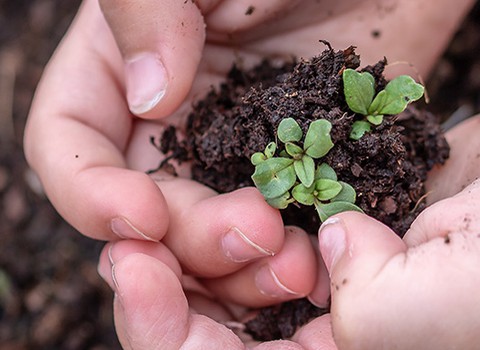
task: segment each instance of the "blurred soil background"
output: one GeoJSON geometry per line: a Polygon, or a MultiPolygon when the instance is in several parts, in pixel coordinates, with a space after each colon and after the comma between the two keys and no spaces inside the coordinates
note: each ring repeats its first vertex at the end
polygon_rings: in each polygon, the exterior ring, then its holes
{"type": "MultiPolygon", "coordinates": [[[[60,218],[43,194],[39,182],[25,163],[22,148],[23,130],[33,94],[45,65],[67,28],[80,4],[80,0],[0,0],[0,350],[46,349],[77,350],[90,349],[95,350],[120,349],[113,328],[112,305],[112,293],[96,273],[97,258],[103,244],[83,237],[60,218]]],[[[465,21],[427,83],[427,87],[431,100],[428,108],[445,120],[452,115],[445,125],[480,112],[480,0],[465,21]]]]}

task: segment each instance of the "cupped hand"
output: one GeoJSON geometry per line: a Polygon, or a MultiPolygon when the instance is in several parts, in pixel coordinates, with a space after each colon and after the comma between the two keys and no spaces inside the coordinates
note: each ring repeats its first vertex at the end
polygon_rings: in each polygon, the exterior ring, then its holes
{"type": "MultiPolygon", "coordinates": [[[[222,268],[218,263],[211,271],[213,278],[195,279],[184,277],[178,260],[162,243],[125,241],[107,245],[102,254],[98,271],[117,293],[115,315],[117,330],[123,346],[127,349],[202,349],[243,349],[247,346],[257,349],[425,349],[451,348],[475,349],[480,340],[477,330],[480,325],[479,295],[480,275],[477,270],[480,261],[480,218],[478,212],[480,205],[480,181],[468,182],[479,177],[477,147],[469,148],[480,126],[478,116],[463,123],[447,134],[452,147],[452,156],[445,166],[433,173],[431,191],[447,192],[452,185],[456,188],[466,187],[459,193],[431,205],[418,217],[402,240],[384,225],[369,217],[358,213],[342,213],[324,222],[319,233],[319,247],[326,265],[319,265],[322,272],[327,268],[329,276],[315,279],[309,298],[321,305],[331,292],[331,314],[315,319],[298,330],[292,339],[262,343],[254,342],[241,332],[241,323],[246,315],[246,309],[233,304],[259,307],[281,299],[269,298],[257,288],[255,274],[264,263],[275,260],[286,268],[284,276],[303,273],[288,269],[304,260],[307,240],[304,232],[291,228],[286,233],[286,243],[276,256],[263,258],[263,262],[222,277],[222,268]],[[441,183],[442,175],[450,181],[441,183]]],[[[298,282],[291,281],[288,289],[295,289],[298,282]]],[[[198,254],[207,262],[208,254],[198,254]]]]}
{"type": "MultiPolygon", "coordinates": [[[[236,305],[229,301],[218,297],[209,292],[200,281],[189,279],[182,275],[179,263],[171,252],[162,243],[125,240],[120,242],[107,244],[100,259],[99,272],[115,292],[114,307],[115,324],[118,336],[123,348],[133,350],[147,349],[178,350],[217,349],[221,350],[250,349],[292,350],[300,349],[335,349],[330,329],[329,317],[325,316],[318,319],[303,329],[303,334],[291,340],[281,340],[262,343],[254,341],[243,332],[243,321],[249,317],[249,310],[242,306],[236,305]]],[[[243,285],[235,287],[250,298],[256,297],[256,293],[250,290],[247,282],[239,280],[243,285]]]]}
{"type": "Polygon", "coordinates": [[[476,349],[480,341],[478,330],[480,326],[480,298],[477,291],[480,287],[480,274],[478,268],[480,260],[480,161],[477,135],[480,129],[480,116],[476,116],[462,123],[446,134],[451,148],[451,155],[447,163],[431,172],[427,188],[431,205],[420,214],[401,241],[390,229],[370,218],[356,213],[341,214],[323,224],[319,236],[319,246],[331,278],[331,321],[336,344],[341,349],[445,349],[449,348],[476,349]]]}
{"type": "MultiPolygon", "coordinates": [[[[170,220],[165,197],[145,171],[156,167],[161,159],[148,138],[158,135],[162,127],[158,120],[181,125],[193,102],[224,77],[234,60],[242,60],[246,66],[266,56],[312,56],[322,49],[317,39],[326,39],[339,49],[353,44],[357,46],[365,64],[374,62],[386,55],[392,61],[410,61],[425,75],[472,1],[424,1],[421,5],[414,1],[402,2],[392,7],[377,6],[377,1],[288,1],[282,0],[260,1],[159,1],[111,0],[85,0],[73,24],[46,68],[33,102],[25,134],[25,148],[27,159],[40,178],[49,198],[57,209],[73,226],[86,235],[100,239],[129,238],[159,240],[165,235],[170,220]],[[431,44],[421,49],[417,45],[423,38],[431,44]],[[405,16],[409,17],[409,25],[399,29],[404,24],[405,16]],[[428,40],[434,33],[436,41],[428,40]]],[[[267,239],[273,247],[282,244],[273,242],[284,233],[277,233],[267,239]]],[[[169,200],[180,202],[186,200],[178,196],[169,200]]],[[[230,196],[225,208],[233,202],[230,196]]],[[[234,222],[242,213],[231,218],[234,222]]]]}

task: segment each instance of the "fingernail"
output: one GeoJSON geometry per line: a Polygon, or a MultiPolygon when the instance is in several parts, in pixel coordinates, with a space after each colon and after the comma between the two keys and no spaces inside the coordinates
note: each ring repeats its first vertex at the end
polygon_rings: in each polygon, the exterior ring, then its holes
{"type": "Polygon", "coordinates": [[[326,220],[321,226],[319,230],[319,247],[326,266],[330,274],[335,265],[343,254],[346,248],[346,236],[345,229],[340,219],[335,217],[333,217],[326,220]]]}
{"type": "Polygon", "coordinates": [[[112,218],[110,225],[112,232],[122,239],[138,239],[150,241],[156,241],[139,230],[135,227],[126,219],[122,217],[112,218]]]}
{"type": "Polygon", "coordinates": [[[268,265],[264,265],[260,267],[255,276],[255,283],[259,291],[263,294],[270,297],[280,297],[297,296],[300,294],[285,286],[279,279],[275,272],[268,265]]]}
{"type": "Polygon", "coordinates": [[[233,227],[224,235],[221,242],[223,251],[228,258],[234,262],[243,262],[251,260],[257,258],[269,256],[273,256],[275,254],[268,250],[261,247],[252,241],[236,227],[233,227]]]}
{"type": "Polygon", "coordinates": [[[166,71],[161,61],[157,55],[153,53],[144,53],[126,62],[125,66],[127,99],[131,112],[135,114],[142,114],[154,108],[163,97],[165,93],[167,85],[167,78],[166,71]]]}

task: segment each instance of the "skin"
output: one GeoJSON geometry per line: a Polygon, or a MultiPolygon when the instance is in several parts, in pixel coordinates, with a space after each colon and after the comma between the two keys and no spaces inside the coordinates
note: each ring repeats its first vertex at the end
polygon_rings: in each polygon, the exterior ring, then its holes
{"type": "MultiPolygon", "coordinates": [[[[307,295],[319,305],[327,303],[329,285],[327,270],[305,233],[295,228],[284,228],[279,213],[267,205],[256,190],[249,188],[222,195],[188,179],[188,166],[179,170],[181,178],[171,178],[165,174],[145,175],[144,171],[156,167],[160,156],[149,143],[149,135],[159,135],[164,123],[182,124],[191,104],[221,79],[234,60],[240,59],[247,67],[264,56],[283,57],[293,54],[309,58],[324,48],[317,42],[320,35],[338,49],[355,44],[364,64],[374,63],[385,55],[392,61],[409,61],[425,77],[472,1],[405,1],[379,7],[376,1],[333,2],[299,1],[199,1],[143,1],[140,7],[136,1],[100,1],[86,0],[72,26],[47,67],[34,99],[25,134],[25,155],[41,180],[49,198],[62,216],[81,232],[93,238],[116,241],[126,239],[108,246],[102,256],[99,271],[116,291],[116,324],[122,344],[126,349],[179,348],[198,348],[199,343],[218,341],[220,348],[244,347],[243,341],[212,319],[233,315],[210,298],[251,306],[262,306],[307,295]],[[181,282],[186,283],[179,270],[197,278],[183,292],[181,282]],[[190,307],[206,312],[208,317],[192,313],[190,307]],[[247,17],[244,10],[251,5],[255,7],[253,14],[247,17]],[[372,30],[380,30],[380,37],[372,37],[372,30]],[[160,333],[144,332],[158,327],[160,333]],[[166,287],[159,291],[158,280],[166,287]],[[157,74],[142,74],[146,69],[157,74]],[[239,294],[240,283],[246,290],[239,294]]],[[[273,344],[255,344],[260,348],[314,348],[320,342],[333,346],[329,315],[313,322],[319,327],[307,326],[291,340],[273,344]]],[[[368,218],[342,216],[348,242],[352,242],[360,228],[378,227],[374,231],[387,230],[368,218]]],[[[469,183],[454,171],[440,170],[431,183],[437,194],[453,192],[446,183],[449,172],[460,188],[469,183]]],[[[363,333],[341,322],[336,313],[331,319],[336,341],[343,348],[349,348],[348,335],[363,333]]],[[[324,257],[330,254],[320,239],[320,249],[324,257]]],[[[342,305],[333,290],[335,308],[342,305]]],[[[242,311],[229,318],[238,319],[244,316],[242,311]]],[[[326,262],[334,281],[335,270],[326,262]]],[[[369,283],[370,275],[358,284],[369,283]]],[[[359,312],[355,321],[366,316],[359,312]]]]}

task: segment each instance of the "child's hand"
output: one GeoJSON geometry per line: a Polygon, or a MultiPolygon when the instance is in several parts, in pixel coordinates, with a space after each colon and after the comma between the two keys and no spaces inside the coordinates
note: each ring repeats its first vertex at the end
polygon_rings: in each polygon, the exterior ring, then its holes
{"type": "MultiPolygon", "coordinates": [[[[222,79],[234,60],[241,59],[247,65],[266,56],[311,56],[323,49],[318,39],[327,39],[338,49],[356,45],[364,63],[373,63],[386,56],[392,61],[409,61],[425,76],[472,0],[450,1],[446,0],[406,1],[384,8],[372,0],[343,2],[264,0],[244,1],[122,0],[102,0],[85,0],[74,23],[46,69],[32,105],[25,136],[25,148],[27,159],[39,176],[51,201],[63,217],[82,233],[100,239],[129,238],[159,240],[165,235],[169,224],[169,214],[164,196],[144,172],[158,166],[159,154],[149,142],[149,136],[158,136],[162,127],[157,119],[169,117],[169,121],[181,125],[192,103],[222,79]],[[430,43],[420,47],[421,41],[430,43]]],[[[169,199],[173,207],[180,207],[183,201],[192,202],[187,198],[175,197],[169,199]]],[[[274,245],[282,245],[275,240],[284,233],[282,229],[272,238],[260,237],[274,245]]],[[[229,218],[237,226],[241,212],[229,218]]],[[[218,217],[208,216],[201,224],[206,225],[218,217]]],[[[222,206],[227,209],[235,201],[229,198],[222,206]]]]}
{"type": "MultiPolygon", "coordinates": [[[[115,320],[120,340],[125,349],[244,349],[246,345],[260,349],[440,349],[448,348],[476,349],[480,341],[480,297],[477,292],[480,287],[480,223],[478,211],[480,204],[480,183],[477,181],[456,196],[437,203],[425,210],[413,225],[403,241],[384,225],[365,215],[354,212],[339,214],[325,223],[319,234],[320,249],[332,278],[318,279],[310,298],[322,302],[326,301],[317,292],[331,287],[332,303],[331,314],[317,318],[301,328],[290,340],[261,343],[253,342],[240,332],[232,333],[222,323],[237,329],[247,310],[232,306],[234,302],[259,307],[268,303],[249,282],[258,266],[245,272],[223,277],[229,282],[220,289],[211,288],[223,278],[203,279],[182,285],[181,269],[178,262],[162,243],[125,241],[108,245],[103,252],[99,268],[101,274],[116,292],[115,320]]],[[[299,249],[290,262],[302,260],[299,249]]],[[[290,243],[286,243],[285,251],[295,252],[290,243]]],[[[282,259],[283,250],[276,258],[282,259]]],[[[288,288],[296,289],[293,282],[288,288]]]]}
{"type": "MultiPolygon", "coordinates": [[[[272,268],[280,268],[278,278],[288,282],[289,286],[298,291],[307,280],[313,287],[315,276],[298,268],[305,256],[304,244],[309,244],[309,240],[302,232],[288,231],[285,246],[285,252],[280,252],[275,258],[268,258],[251,265],[238,273],[211,279],[196,279],[183,276],[179,263],[171,252],[162,243],[127,240],[108,244],[102,253],[99,266],[99,272],[115,292],[115,323],[118,336],[124,349],[193,349],[245,349],[245,344],[251,346],[256,345],[241,330],[242,321],[248,317],[249,311],[244,305],[259,307],[283,300],[290,292],[280,288],[269,288],[269,292],[276,292],[278,297],[272,297],[260,292],[256,284],[261,279],[268,284],[273,280],[264,271],[264,267],[272,268]],[[225,325],[232,327],[236,334],[228,329],[225,325]]],[[[269,342],[262,345],[261,349],[302,349],[301,344],[307,349],[316,349],[318,331],[326,331],[325,339],[332,341],[328,317],[324,317],[321,329],[311,330],[307,333],[313,335],[312,339],[305,337],[298,341],[269,342]]],[[[323,281],[328,287],[328,279],[323,281]]],[[[223,268],[217,264],[218,271],[223,268]]]]}
{"type": "Polygon", "coordinates": [[[476,349],[480,341],[478,330],[480,326],[480,298],[477,292],[480,287],[480,274],[478,268],[480,264],[480,184],[479,180],[457,195],[435,204],[425,210],[414,223],[402,241],[383,225],[368,217],[354,213],[337,215],[339,221],[324,225],[320,233],[320,249],[331,275],[332,295],[331,321],[336,343],[340,349],[444,349],[449,348],[476,349]]]}

